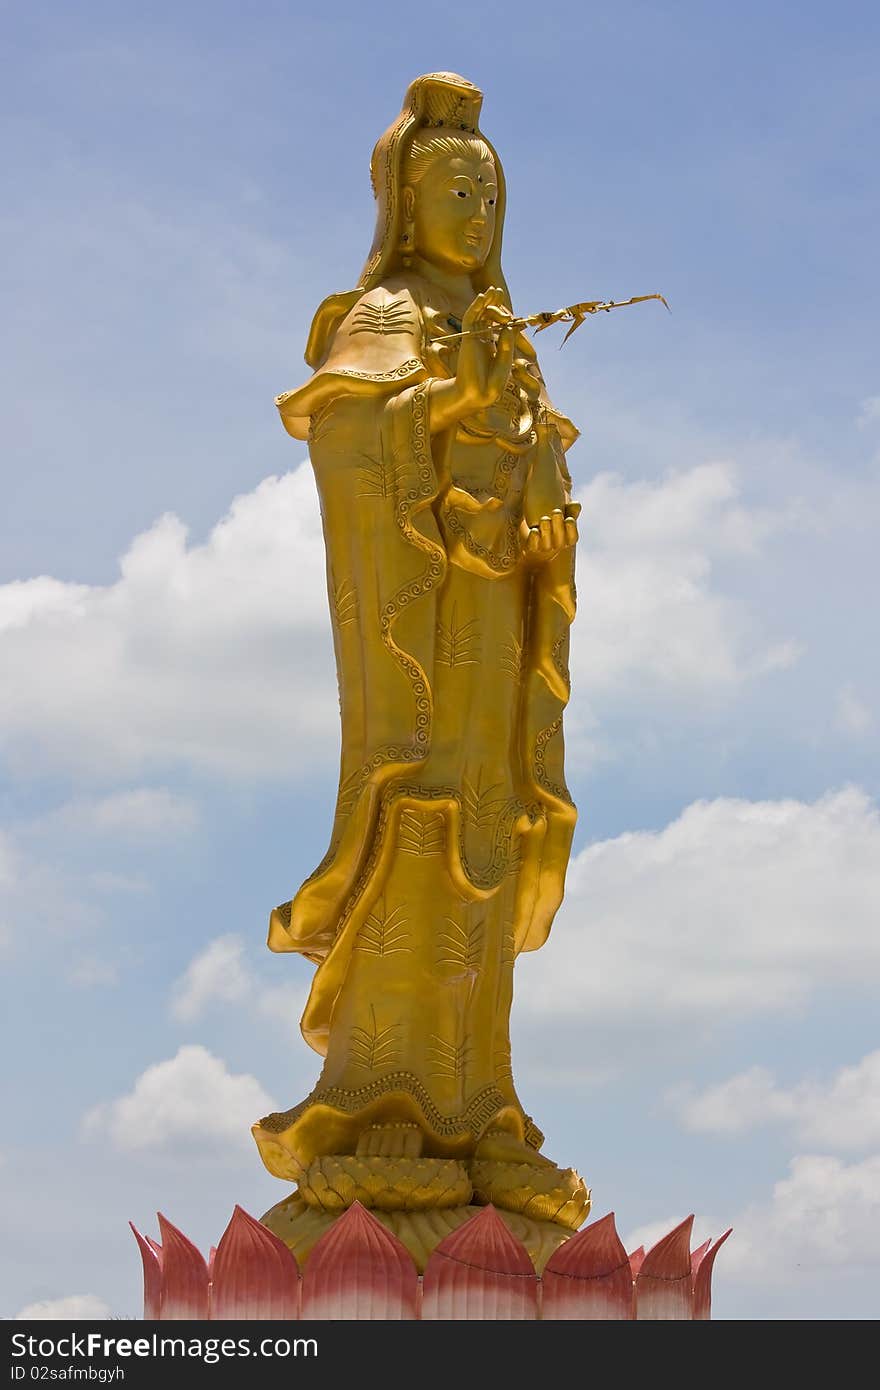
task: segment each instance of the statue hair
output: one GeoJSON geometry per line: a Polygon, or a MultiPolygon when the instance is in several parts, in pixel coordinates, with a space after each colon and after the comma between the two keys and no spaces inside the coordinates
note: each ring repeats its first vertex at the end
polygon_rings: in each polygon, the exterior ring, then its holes
{"type": "Polygon", "coordinates": [[[441,156],[476,157],[494,164],[494,157],[492,151],[483,139],[475,135],[448,134],[444,133],[414,138],[404,158],[403,170],[405,182],[412,186],[416,186],[435,159],[441,156]]]}

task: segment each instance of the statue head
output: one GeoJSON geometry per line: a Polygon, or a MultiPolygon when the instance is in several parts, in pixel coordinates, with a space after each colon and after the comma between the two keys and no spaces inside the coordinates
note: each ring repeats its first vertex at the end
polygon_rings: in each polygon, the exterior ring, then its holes
{"type": "Polygon", "coordinates": [[[440,72],[418,77],[408,86],[401,113],[378,140],[369,167],[378,210],[373,243],[356,289],[326,298],[315,315],[305,356],[313,368],[323,361],[336,326],[362,293],[405,267],[414,254],[454,272],[470,274],[475,293],[495,285],[507,290],[500,262],[506,190],[503,169],[497,153],[478,127],[483,93],[460,75],[440,72]]]}
{"type": "Polygon", "coordinates": [[[473,272],[483,267],[494,239],[498,198],[498,182],[493,152],[481,137],[464,133],[446,134],[441,130],[431,130],[414,138],[402,161],[400,257],[404,267],[414,253],[445,270],[455,273],[473,272]]]}
{"type": "Polygon", "coordinates": [[[476,86],[456,74],[440,72],[417,77],[408,88],[400,114],[376,143],[371,162],[371,179],[377,203],[377,223],[372,249],[359,283],[362,289],[369,288],[383,277],[405,266],[413,252],[455,271],[470,272],[476,289],[504,284],[500,263],[505,195],[503,172],[498,156],[478,127],[483,94],[476,86]],[[491,188],[491,198],[483,193],[491,188]]]}

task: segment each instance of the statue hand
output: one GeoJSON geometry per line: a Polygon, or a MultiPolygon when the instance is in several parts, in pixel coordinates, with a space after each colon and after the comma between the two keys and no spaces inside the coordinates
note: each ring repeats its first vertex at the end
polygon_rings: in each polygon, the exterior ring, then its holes
{"type": "Polygon", "coordinates": [[[474,299],[462,318],[462,337],[455,380],[463,398],[472,409],[481,409],[495,404],[505,391],[513,360],[515,330],[510,326],[512,315],[501,289],[492,287],[474,299]]]}
{"type": "Polygon", "coordinates": [[[527,555],[538,561],[550,560],[563,549],[574,546],[578,539],[577,519],[581,510],[581,504],[576,502],[567,503],[564,510],[556,508],[549,515],[540,517],[538,524],[529,527],[524,538],[524,548],[527,555]]]}

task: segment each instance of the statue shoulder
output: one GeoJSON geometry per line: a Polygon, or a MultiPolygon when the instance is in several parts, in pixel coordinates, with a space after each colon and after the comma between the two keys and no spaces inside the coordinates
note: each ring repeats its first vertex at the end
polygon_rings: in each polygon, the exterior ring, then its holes
{"type": "Polygon", "coordinates": [[[315,323],[323,320],[320,336],[314,326],[307,359],[316,366],[313,376],[301,387],[275,398],[286,429],[299,440],[307,437],[310,414],[334,395],[382,396],[422,379],[426,373],[422,358],[424,337],[423,318],[418,298],[401,278],[392,278],[366,290],[333,297],[319,308],[315,323]],[[319,361],[317,347],[319,335],[326,344],[319,361]]]}
{"type": "Polygon", "coordinates": [[[399,279],[394,278],[369,289],[356,300],[335,331],[324,365],[328,369],[338,365],[371,367],[379,371],[406,357],[421,354],[423,336],[421,308],[411,289],[399,279]]]}

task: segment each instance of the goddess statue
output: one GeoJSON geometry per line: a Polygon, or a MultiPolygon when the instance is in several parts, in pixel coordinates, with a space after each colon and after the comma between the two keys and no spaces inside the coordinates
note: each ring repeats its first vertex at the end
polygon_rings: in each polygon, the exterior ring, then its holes
{"type": "Polygon", "coordinates": [[[569,693],[567,655],[575,602],[574,568],[577,516],[564,454],[578,431],[550,402],[531,341],[516,327],[500,262],[506,189],[501,161],[479,127],[482,92],[460,76],[435,72],[411,83],[401,113],[375,146],[370,171],[379,214],[373,246],[356,289],[325,299],[314,318],[305,355],[314,375],[276,400],[286,431],[309,445],[321,506],[343,733],[338,798],[328,852],[294,897],[271,914],[269,947],[304,954],[317,966],[301,1026],[306,1041],[325,1058],[319,1081],[307,1099],[253,1127],[269,1171],[297,1181],[311,1206],[321,1206],[314,1166],[343,1170],[374,1207],[405,1207],[403,1176],[429,1161],[459,1177],[456,1200],[506,1204],[498,1174],[508,1170],[557,1197],[539,1213],[575,1227],[587,1216],[588,1196],[579,1178],[539,1153],[544,1137],[520,1104],[512,1077],[509,1029],[514,959],[544,944],[562,897],[576,813],[564,780],[562,717],[569,693]]]}

